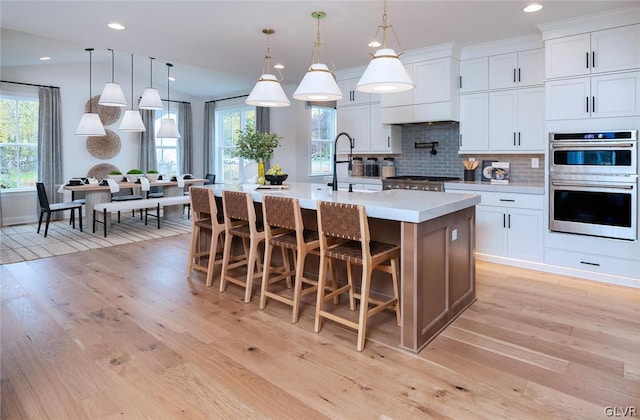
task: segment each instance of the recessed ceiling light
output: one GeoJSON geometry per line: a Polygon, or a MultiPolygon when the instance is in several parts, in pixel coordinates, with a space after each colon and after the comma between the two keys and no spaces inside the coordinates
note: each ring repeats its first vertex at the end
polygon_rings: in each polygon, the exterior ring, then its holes
{"type": "Polygon", "coordinates": [[[116,22],[112,22],[107,25],[109,28],[117,30],[124,30],[125,28],[125,26],[121,24],[116,22]]]}
{"type": "Polygon", "coordinates": [[[280,64],[276,64],[272,67],[274,67],[274,69],[278,69],[279,70],[284,69],[284,65],[280,64]]]}
{"type": "Polygon", "coordinates": [[[51,57],[45,56],[44,57],[40,57],[39,60],[42,61],[46,61],[51,59],[51,57]]]}
{"type": "Polygon", "coordinates": [[[522,10],[527,13],[536,12],[542,9],[543,7],[542,5],[533,3],[527,6],[522,10]]]}

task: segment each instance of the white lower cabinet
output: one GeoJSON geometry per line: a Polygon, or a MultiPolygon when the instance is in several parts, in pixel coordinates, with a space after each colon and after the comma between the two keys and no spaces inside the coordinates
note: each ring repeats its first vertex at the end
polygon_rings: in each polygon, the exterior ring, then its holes
{"type": "Polygon", "coordinates": [[[480,195],[482,199],[480,204],[476,206],[476,252],[492,256],[510,258],[540,263],[543,259],[543,208],[544,196],[539,194],[511,193],[477,191],[465,190],[446,190],[449,192],[480,195]]]}
{"type": "Polygon", "coordinates": [[[542,210],[537,210],[478,205],[476,209],[476,252],[531,261],[542,261],[542,210]]]}

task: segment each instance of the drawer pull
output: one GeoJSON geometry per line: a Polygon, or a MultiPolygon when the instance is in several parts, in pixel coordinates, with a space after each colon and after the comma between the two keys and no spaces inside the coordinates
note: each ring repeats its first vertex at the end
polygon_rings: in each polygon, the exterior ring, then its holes
{"type": "Polygon", "coordinates": [[[595,266],[599,267],[600,265],[599,263],[595,263],[583,261],[580,261],[581,264],[589,265],[591,266],[595,266]]]}
{"type": "Polygon", "coordinates": [[[515,202],[515,199],[501,199],[503,198],[499,199],[499,201],[504,202],[515,202]]]}

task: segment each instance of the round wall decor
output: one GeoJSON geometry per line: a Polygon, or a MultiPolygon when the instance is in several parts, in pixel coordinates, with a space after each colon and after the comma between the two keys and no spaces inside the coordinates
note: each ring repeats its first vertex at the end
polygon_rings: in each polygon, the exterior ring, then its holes
{"type": "Polygon", "coordinates": [[[95,178],[99,180],[107,179],[110,172],[117,171],[121,171],[117,167],[111,164],[106,163],[102,163],[94,166],[87,172],[87,177],[91,177],[95,178]]]}
{"type": "Polygon", "coordinates": [[[109,159],[117,155],[121,148],[121,141],[118,135],[113,131],[105,128],[106,136],[96,136],[88,137],[86,142],[88,151],[90,152],[92,156],[102,159],[109,159]]]}
{"type": "Polygon", "coordinates": [[[121,107],[117,107],[103,106],[98,104],[100,96],[93,96],[85,105],[85,112],[90,112],[97,113],[103,125],[107,126],[117,122],[121,115],[121,107]]]}

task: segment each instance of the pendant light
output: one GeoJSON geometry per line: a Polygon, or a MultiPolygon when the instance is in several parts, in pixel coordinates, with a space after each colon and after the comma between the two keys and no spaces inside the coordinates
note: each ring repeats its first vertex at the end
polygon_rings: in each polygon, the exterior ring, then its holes
{"type": "Polygon", "coordinates": [[[108,49],[111,53],[112,58],[111,61],[112,66],[111,70],[112,76],[111,81],[106,84],[101,95],[98,103],[104,106],[123,107],[127,106],[126,100],[123,92],[119,84],[114,82],[114,49],[108,49]]]}
{"type": "Polygon", "coordinates": [[[342,99],[343,95],[328,67],[320,62],[321,49],[323,45],[320,39],[320,20],[326,16],[326,12],[316,11],[311,14],[312,18],[317,19],[317,34],[312,53],[312,63],[306,74],[294,93],[293,98],[297,100],[314,101],[333,101],[342,99]]]}
{"type": "Polygon", "coordinates": [[[267,35],[267,49],[262,69],[262,73],[247,99],[245,103],[249,105],[264,107],[285,107],[291,105],[279,82],[275,75],[267,73],[270,68],[270,52],[269,37],[276,32],[273,29],[267,28],[261,31],[267,35]]]}
{"type": "Polygon", "coordinates": [[[145,127],[140,114],[138,110],[134,110],[134,58],[132,53],[131,56],[131,109],[127,110],[125,113],[119,128],[121,131],[134,132],[145,132],[145,127]]]}
{"type": "Polygon", "coordinates": [[[169,91],[170,75],[170,69],[174,66],[170,63],[167,63],[168,76],[167,77],[167,112],[166,117],[162,119],[160,127],[156,136],[158,138],[181,138],[177,128],[175,120],[170,118],[170,95],[169,91]]]}
{"type": "Polygon", "coordinates": [[[139,103],[138,109],[160,110],[164,109],[160,95],[157,89],[153,88],[153,61],[155,58],[149,56],[150,62],[150,87],[146,88],[139,103]]]}
{"type": "Polygon", "coordinates": [[[75,135],[82,136],[107,136],[98,114],[93,113],[92,107],[93,101],[91,101],[92,96],[91,87],[91,78],[92,70],[91,66],[92,62],[92,56],[93,48],[88,48],[84,50],[89,52],[89,113],[85,112],[82,116],[79,124],[75,133],[75,135]]]}
{"type": "Polygon", "coordinates": [[[383,25],[378,27],[376,38],[381,28],[382,30],[382,43],[381,48],[372,54],[373,58],[358,82],[356,88],[359,91],[370,93],[393,93],[405,91],[413,89],[415,85],[398,57],[402,54],[402,50],[398,55],[393,49],[387,47],[387,30],[390,29],[399,48],[401,47],[392,25],[387,25],[387,8],[385,0],[384,5],[384,12],[382,17],[383,25]]]}

